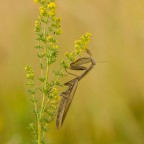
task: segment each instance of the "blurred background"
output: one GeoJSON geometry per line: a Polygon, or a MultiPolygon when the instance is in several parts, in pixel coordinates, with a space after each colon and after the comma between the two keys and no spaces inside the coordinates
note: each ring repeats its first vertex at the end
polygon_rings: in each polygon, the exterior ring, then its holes
{"type": "MultiPolygon", "coordinates": [[[[87,31],[92,33],[92,39],[89,47],[92,52],[97,64],[93,70],[80,82],[79,86],[67,117],[63,126],[58,132],[57,132],[54,121],[50,126],[47,138],[50,144],[144,144],[144,1],[142,0],[108,0],[59,0],[57,4],[57,11],[59,16],[62,17],[62,23],[63,33],[60,39],[60,58],[62,58],[64,52],[69,51],[73,48],[74,41],[87,31]],[[100,63],[97,61],[108,61],[105,63],[100,63]]],[[[32,105],[30,101],[30,97],[26,94],[26,81],[24,68],[27,64],[31,64],[36,71],[38,65],[38,61],[33,48],[36,42],[35,43],[34,23],[38,14],[38,5],[34,4],[33,0],[27,0],[23,1],[17,0],[8,1],[1,1],[0,8],[0,93],[0,144],[26,144],[31,142],[31,136],[27,128],[27,127],[32,120],[32,105]]]]}

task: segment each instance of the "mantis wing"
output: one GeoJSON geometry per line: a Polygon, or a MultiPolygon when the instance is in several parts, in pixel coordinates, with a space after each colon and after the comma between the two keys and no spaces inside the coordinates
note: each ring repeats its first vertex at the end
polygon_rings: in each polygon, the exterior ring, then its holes
{"type": "Polygon", "coordinates": [[[58,130],[61,126],[62,126],[68,111],[74,96],[75,92],[77,88],[78,83],[78,79],[76,79],[70,83],[69,82],[69,86],[68,89],[64,92],[61,93],[62,99],[59,106],[58,111],[56,122],[56,126],[58,130]]]}

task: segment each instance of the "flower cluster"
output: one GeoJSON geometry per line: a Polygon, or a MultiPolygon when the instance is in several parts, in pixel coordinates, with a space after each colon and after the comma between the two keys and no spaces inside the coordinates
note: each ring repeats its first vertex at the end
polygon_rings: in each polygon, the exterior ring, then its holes
{"type": "MultiPolygon", "coordinates": [[[[57,57],[58,51],[58,47],[57,43],[56,36],[61,34],[62,33],[61,26],[61,19],[57,17],[56,16],[56,5],[54,1],[55,0],[51,1],[45,0],[42,1],[38,0],[40,1],[35,1],[37,4],[37,2],[41,4],[40,9],[39,7],[40,14],[36,21],[35,22],[35,29],[37,37],[38,44],[35,46],[38,50],[38,55],[40,59],[41,57],[41,61],[45,61],[46,63],[46,64],[50,65],[55,62],[57,57]]],[[[45,67],[43,63],[43,66],[42,65],[40,66],[44,68],[45,67]]]]}
{"type": "Polygon", "coordinates": [[[75,46],[74,44],[75,47],[73,51],[68,53],[67,51],[65,54],[65,56],[68,58],[66,60],[62,60],[61,65],[63,66],[61,67],[68,68],[70,65],[70,63],[75,61],[78,55],[79,56],[82,52],[86,51],[87,48],[88,50],[88,46],[91,36],[91,34],[89,33],[84,34],[86,35],[81,36],[81,38],[80,39],[75,41],[75,46]]]}
{"type": "Polygon", "coordinates": [[[26,78],[28,79],[27,85],[30,87],[33,87],[34,85],[34,80],[35,76],[33,71],[31,67],[32,66],[26,66],[25,69],[27,72],[26,78]]]}
{"type": "Polygon", "coordinates": [[[31,80],[35,79],[34,78],[34,73],[31,67],[32,66],[26,66],[25,69],[27,72],[27,76],[26,77],[31,80]]]}
{"type": "Polygon", "coordinates": [[[48,10],[49,8],[48,16],[51,16],[53,18],[55,16],[56,12],[56,6],[54,2],[52,2],[48,4],[48,10]]]}
{"type": "Polygon", "coordinates": [[[82,36],[80,40],[76,40],[75,42],[75,46],[76,52],[78,55],[81,51],[85,51],[88,47],[89,42],[91,37],[91,34],[87,32],[86,34],[82,36]]]}

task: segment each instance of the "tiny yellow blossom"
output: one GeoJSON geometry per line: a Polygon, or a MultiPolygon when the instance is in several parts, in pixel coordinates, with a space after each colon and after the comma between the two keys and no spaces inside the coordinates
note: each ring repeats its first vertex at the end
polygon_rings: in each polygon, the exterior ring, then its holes
{"type": "Polygon", "coordinates": [[[54,93],[57,93],[58,89],[57,91],[57,88],[54,87],[53,90],[54,93]]]}
{"type": "Polygon", "coordinates": [[[56,24],[59,25],[61,21],[61,18],[56,18],[55,21],[56,24]]]}
{"type": "Polygon", "coordinates": [[[52,36],[48,36],[48,40],[52,39],[54,37],[52,36]]]}
{"type": "Polygon", "coordinates": [[[60,35],[62,33],[62,29],[57,29],[55,33],[57,34],[55,35],[60,35]]]}
{"type": "Polygon", "coordinates": [[[90,34],[92,33],[87,32],[86,31],[86,35],[89,37],[93,36],[90,34]]]}
{"type": "Polygon", "coordinates": [[[39,23],[36,19],[35,23],[35,27],[38,27],[39,25],[39,23]]]}
{"type": "Polygon", "coordinates": [[[31,65],[30,67],[29,65],[25,67],[26,72],[27,71],[30,71],[31,69],[31,65]]]}
{"type": "Polygon", "coordinates": [[[55,49],[58,49],[60,47],[57,45],[56,44],[55,49]]]}
{"type": "Polygon", "coordinates": [[[32,72],[31,74],[27,74],[26,77],[29,79],[33,79],[34,78],[34,74],[32,72]]]}
{"type": "Polygon", "coordinates": [[[56,41],[54,37],[52,36],[48,36],[47,39],[49,42],[55,43],[56,41]]]}
{"type": "Polygon", "coordinates": [[[44,15],[46,10],[42,5],[39,9],[40,11],[40,15],[44,15]]]}
{"type": "Polygon", "coordinates": [[[56,4],[53,2],[49,3],[48,6],[49,10],[54,9],[56,8],[56,4]]]}
{"type": "Polygon", "coordinates": [[[56,12],[55,13],[55,9],[53,9],[49,11],[48,14],[50,16],[54,17],[56,12]]]}

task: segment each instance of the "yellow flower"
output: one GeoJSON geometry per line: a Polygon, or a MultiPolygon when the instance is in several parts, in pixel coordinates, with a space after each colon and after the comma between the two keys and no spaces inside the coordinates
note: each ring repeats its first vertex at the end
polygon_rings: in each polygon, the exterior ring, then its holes
{"type": "Polygon", "coordinates": [[[56,105],[52,104],[51,107],[53,110],[56,110],[57,106],[56,108],[56,105]]]}
{"type": "Polygon", "coordinates": [[[57,104],[57,102],[58,101],[55,100],[51,101],[51,104],[57,104]]]}
{"type": "Polygon", "coordinates": [[[56,12],[55,13],[55,9],[53,9],[49,11],[48,14],[50,16],[54,17],[56,12]]]}
{"type": "Polygon", "coordinates": [[[57,45],[54,47],[57,49],[60,47],[57,45]]]}
{"type": "Polygon", "coordinates": [[[56,4],[53,2],[52,2],[48,4],[48,7],[51,11],[51,9],[55,9],[56,8],[56,4]]]}
{"type": "Polygon", "coordinates": [[[39,25],[39,23],[36,19],[35,23],[35,27],[38,27],[39,25]]]}
{"type": "Polygon", "coordinates": [[[53,90],[52,90],[54,95],[56,95],[58,92],[57,88],[54,87],[53,90]]]}
{"type": "Polygon", "coordinates": [[[57,95],[53,98],[58,101],[61,99],[61,96],[59,95],[57,95]]]}
{"type": "Polygon", "coordinates": [[[40,11],[40,15],[44,15],[46,11],[46,10],[42,5],[39,9],[40,11]]]}
{"type": "Polygon", "coordinates": [[[86,31],[86,36],[88,36],[90,38],[91,37],[91,33],[87,32],[86,31]]]}
{"type": "Polygon", "coordinates": [[[62,33],[62,29],[57,29],[55,33],[57,34],[55,35],[60,35],[62,33]]]}
{"type": "Polygon", "coordinates": [[[53,38],[53,36],[49,36],[48,35],[47,40],[51,42],[53,38]]]}
{"type": "Polygon", "coordinates": [[[34,74],[32,72],[31,74],[27,74],[26,77],[29,79],[33,79],[34,78],[34,74]]]}
{"type": "Polygon", "coordinates": [[[56,39],[51,35],[47,37],[47,40],[52,43],[55,43],[56,41],[56,39]]]}

